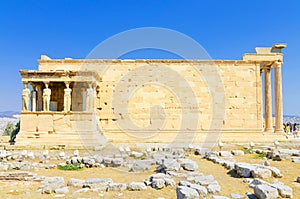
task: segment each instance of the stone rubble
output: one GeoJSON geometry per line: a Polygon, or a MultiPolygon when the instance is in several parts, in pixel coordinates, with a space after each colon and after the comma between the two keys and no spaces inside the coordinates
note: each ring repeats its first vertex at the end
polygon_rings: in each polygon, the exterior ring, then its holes
{"type": "MultiPolygon", "coordinates": [[[[16,152],[12,152],[4,150],[0,150],[0,170],[8,171],[11,170],[20,170],[17,172],[0,172],[0,180],[37,181],[41,182],[38,192],[49,194],[53,193],[53,197],[65,197],[69,192],[71,187],[79,188],[73,193],[79,193],[91,191],[112,191],[121,192],[126,190],[133,191],[140,191],[147,190],[147,186],[158,190],[167,187],[176,187],[175,179],[179,181],[176,191],[177,198],[203,198],[207,197],[216,198],[228,198],[224,196],[216,195],[221,193],[221,188],[219,184],[212,175],[204,175],[198,171],[198,164],[191,159],[187,158],[183,148],[159,147],[152,149],[148,148],[143,152],[132,151],[129,147],[124,147],[124,154],[117,154],[109,156],[84,154],[76,150],[71,154],[61,151],[30,151],[24,150],[16,152]],[[40,177],[28,170],[52,169],[58,166],[65,166],[69,164],[77,164],[81,167],[91,168],[92,167],[127,167],[129,172],[145,172],[155,168],[158,173],[150,175],[144,182],[118,183],[109,178],[90,178],[83,180],[82,179],[70,178],[66,185],[63,177],[58,176],[54,177],[40,177]],[[56,164],[50,164],[50,161],[60,160],[64,162],[56,164]]],[[[262,164],[251,164],[243,162],[234,162],[233,156],[244,156],[243,150],[221,151],[217,152],[195,147],[189,147],[184,149],[202,156],[208,160],[221,165],[229,170],[233,170],[239,176],[245,178],[245,180],[254,191],[255,195],[259,198],[271,198],[277,195],[283,198],[293,198],[293,190],[288,186],[277,180],[272,183],[268,183],[260,179],[273,177],[280,178],[282,175],[279,169],[270,165],[270,162],[266,161],[262,164]]],[[[299,150],[280,150],[280,154],[287,154],[292,158],[299,158],[298,154],[299,150]]],[[[231,194],[230,198],[242,198],[243,196],[236,194],[231,194]]],[[[253,151],[266,153],[269,150],[253,149],[253,151]]],[[[300,183],[300,175],[296,180],[300,183]]]]}

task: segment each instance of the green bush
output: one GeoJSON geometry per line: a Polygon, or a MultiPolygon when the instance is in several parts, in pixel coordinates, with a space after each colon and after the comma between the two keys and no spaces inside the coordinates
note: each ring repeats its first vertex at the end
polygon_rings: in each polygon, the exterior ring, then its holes
{"type": "Polygon", "coordinates": [[[240,149],[246,154],[250,154],[252,150],[249,148],[244,148],[244,147],[240,149]]]}
{"type": "Polygon", "coordinates": [[[8,122],[4,130],[3,135],[4,136],[10,136],[10,140],[9,141],[11,144],[15,142],[16,137],[19,132],[20,128],[20,121],[18,121],[14,126],[13,122],[8,122]]]}
{"type": "Polygon", "coordinates": [[[4,136],[11,136],[13,132],[16,128],[16,126],[12,123],[14,122],[8,122],[4,130],[3,135],[4,136]]]}
{"type": "Polygon", "coordinates": [[[270,159],[271,158],[267,156],[267,153],[263,152],[261,153],[254,153],[252,157],[255,159],[259,159],[266,158],[270,159]]]}
{"type": "Polygon", "coordinates": [[[80,168],[79,164],[68,164],[64,166],[58,165],[57,169],[58,168],[60,170],[72,171],[76,170],[80,170],[83,168],[80,168]]]}

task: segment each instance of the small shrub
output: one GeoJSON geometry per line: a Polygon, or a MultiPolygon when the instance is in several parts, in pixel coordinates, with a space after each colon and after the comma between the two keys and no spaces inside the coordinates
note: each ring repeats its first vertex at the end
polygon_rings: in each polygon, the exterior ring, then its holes
{"type": "Polygon", "coordinates": [[[3,135],[4,136],[11,136],[13,132],[16,128],[16,126],[12,123],[14,122],[8,122],[4,130],[3,135]]]}
{"type": "Polygon", "coordinates": [[[64,166],[59,165],[58,168],[59,170],[72,171],[77,170],[81,170],[82,168],[78,165],[80,164],[68,164],[64,166]]]}
{"type": "Polygon", "coordinates": [[[268,154],[264,152],[260,153],[255,153],[251,156],[255,159],[259,159],[266,158],[270,158],[266,155],[268,154]]]}
{"type": "Polygon", "coordinates": [[[246,154],[250,154],[251,153],[251,149],[249,148],[244,148],[244,147],[240,149],[246,154]]]}

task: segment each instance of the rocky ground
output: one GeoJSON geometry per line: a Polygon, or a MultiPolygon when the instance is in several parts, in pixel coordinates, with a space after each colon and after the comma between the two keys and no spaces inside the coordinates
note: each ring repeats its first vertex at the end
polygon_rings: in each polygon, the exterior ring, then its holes
{"type": "Polygon", "coordinates": [[[53,148],[53,150],[0,150],[0,198],[137,198],[212,198],[216,199],[237,198],[300,198],[300,151],[297,145],[284,146],[280,142],[276,147],[272,145],[268,146],[259,146],[253,145],[249,146],[221,145],[213,150],[190,146],[186,148],[180,148],[158,147],[143,149],[124,147],[120,147],[118,151],[110,154],[100,148],[95,151],[75,150],[68,150],[61,148],[53,148]],[[76,170],[64,170],[66,169],[78,169],[76,170]]]}

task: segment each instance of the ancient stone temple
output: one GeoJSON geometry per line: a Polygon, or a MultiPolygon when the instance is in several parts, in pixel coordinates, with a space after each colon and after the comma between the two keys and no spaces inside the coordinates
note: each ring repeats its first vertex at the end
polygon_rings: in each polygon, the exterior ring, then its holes
{"type": "Polygon", "coordinates": [[[75,60],[70,58],[60,59],[51,59],[43,54],[39,62],[38,70],[20,70],[24,86],[22,97],[21,126],[20,132],[17,137],[17,144],[28,144],[53,145],[57,144],[78,145],[83,142],[94,145],[99,143],[98,136],[102,135],[105,139],[115,142],[129,142],[133,140],[139,140],[139,142],[160,142],[169,141],[181,133],[193,132],[196,138],[198,134],[216,131],[241,134],[243,133],[282,132],[283,115],[282,94],[282,73],[283,55],[281,51],[286,46],[283,44],[276,44],[269,48],[255,48],[256,53],[244,54],[241,60],[117,60],[89,59],[75,60]],[[274,92],[275,110],[272,110],[272,96],[274,92]],[[274,70],[274,81],[271,80],[271,70],[274,70]],[[275,122],[273,123],[272,113],[275,113],[275,122]],[[272,93],[272,82],[275,89],[272,93]]]}

